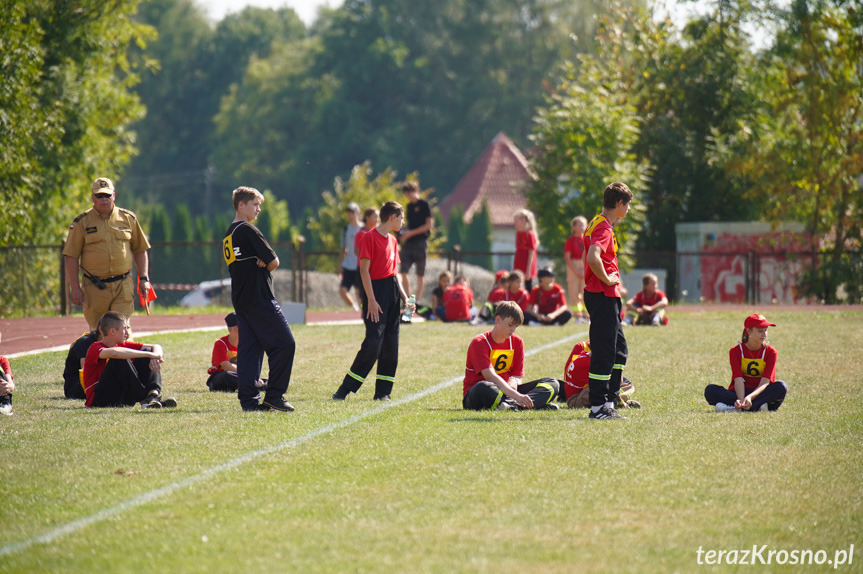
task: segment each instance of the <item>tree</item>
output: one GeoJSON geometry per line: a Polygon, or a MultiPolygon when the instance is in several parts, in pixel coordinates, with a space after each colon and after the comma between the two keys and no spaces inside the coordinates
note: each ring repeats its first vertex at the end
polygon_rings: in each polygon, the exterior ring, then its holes
{"type": "MultiPolygon", "coordinates": [[[[603,190],[612,181],[625,181],[636,193],[645,186],[648,164],[634,154],[633,147],[638,140],[640,118],[634,105],[632,70],[633,55],[623,47],[624,28],[620,23],[605,19],[597,35],[596,54],[578,56],[578,65],[571,63],[564,64],[558,85],[546,98],[547,106],[538,110],[535,130],[531,138],[538,149],[531,166],[537,177],[528,187],[528,205],[536,214],[545,247],[553,253],[560,253],[570,232],[569,222],[574,215],[585,214],[589,219],[602,208],[603,190]]],[[[632,250],[645,214],[637,196],[629,216],[617,227],[615,232],[624,251],[632,250]]],[[[632,263],[622,253],[621,258],[624,265],[632,263]]]]}
{"type": "MultiPolygon", "coordinates": [[[[291,8],[277,10],[248,7],[238,13],[228,15],[213,29],[201,9],[191,0],[153,0],[142,5],[138,18],[159,29],[159,40],[136,56],[148,65],[149,70],[137,90],[148,109],[147,117],[139,124],[141,154],[130,166],[127,184],[143,195],[171,206],[192,196],[196,200],[206,200],[207,185],[230,189],[238,185],[231,172],[223,172],[221,163],[214,175],[207,173],[216,135],[214,116],[218,113],[221,100],[230,92],[232,85],[240,82],[250,60],[269,56],[273,42],[303,38],[306,34],[305,27],[291,8]]],[[[204,212],[208,213],[209,203],[203,202],[204,212]]],[[[253,185],[264,187],[260,182],[253,180],[253,185]]]]}
{"type": "Polygon", "coordinates": [[[402,173],[416,168],[433,188],[446,193],[469,166],[478,146],[502,130],[522,141],[529,130],[532,108],[541,102],[543,79],[566,55],[591,43],[595,3],[587,0],[527,0],[515,3],[504,0],[409,2],[402,0],[349,0],[338,10],[328,11],[309,44],[286,42],[268,57],[257,61],[233,94],[225,100],[218,119],[219,141],[212,158],[233,178],[253,176],[295,206],[318,205],[319,192],[337,175],[347,177],[350,168],[369,158],[374,165],[388,165],[402,173]],[[581,38],[575,43],[568,40],[573,31],[581,38]]]}
{"type": "Polygon", "coordinates": [[[763,96],[760,112],[752,122],[740,125],[738,131],[721,139],[718,154],[727,159],[728,169],[740,169],[753,180],[747,198],[766,200],[764,217],[773,222],[796,220],[804,222],[813,252],[823,246],[829,253],[827,260],[814,274],[808,291],[827,302],[837,302],[839,285],[845,286],[849,301],[859,301],[863,291],[863,262],[860,257],[863,210],[863,188],[859,179],[863,169],[863,69],[863,31],[854,3],[794,0],[788,11],[782,13],[782,27],[773,50],[766,54],[759,68],[759,88],[763,96]],[[856,260],[850,253],[857,250],[856,260]]]}
{"type": "Polygon", "coordinates": [[[0,245],[54,242],[64,236],[69,222],[86,204],[92,179],[97,176],[107,176],[115,179],[135,151],[132,124],[143,115],[143,109],[131,89],[138,80],[135,64],[125,56],[131,43],[143,46],[153,35],[153,29],[136,23],[131,19],[139,0],[118,0],[108,3],[97,0],[82,0],[71,3],[60,0],[1,1],[0,6],[0,71],[0,190],[0,245]]]}
{"type": "Polygon", "coordinates": [[[216,138],[211,155],[211,161],[220,168],[219,179],[238,185],[244,182],[253,182],[256,187],[273,190],[277,195],[288,200],[296,211],[317,203],[317,196],[321,188],[310,187],[306,179],[311,165],[317,166],[317,162],[305,163],[300,160],[298,151],[312,135],[312,122],[319,100],[325,97],[326,78],[318,79],[309,76],[309,63],[320,46],[316,39],[290,42],[275,42],[271,57],[252,60],[241,82],[232,86],[223,100],[220,112],[215,116],[216,138]],[[306,193],[291,193],[298,188],[306,193]]]}
{"type": "Polygon", "coordinates": [[[675,224],[684,221],[726,221],[757,220],[763,211],[759,200],[744,200],[745,191],[752,184],[746,176],[713,158],[716,139],[737,131],[740,123],[750,117],[756,108],[758,96],[754,89],[755,57],[741,25],[751,17],[750,3],[724,0],[715,4],[712,10],[687,23],[679,40],[668,22],[654,24],[650,19],[630,18],[627,24],[631,31],[634,60],[631,91],[640,121],[640,135],[633,148],[640,160],[651,164],[650,177],[636,199],[646,207],[647,215],[638,243],[642,249],[671,251],[676,248],[675,224]]]}
{"type": "MultiPolygon", "coordinates": [[[[337,178],[333,182],[333,190],[322,193],[323,205],[309,221],[309,232],[315,236],[315,240],[325,251],[338,251],[340,247],[341,233],[347,222],[345,212],[348,203],[355,202],[363,209],[368,206],[379,207],[387,201],[399,199],[401,182],[396,180],[396,173],[389,167],[372,178],[373,171],[370,162],[365,162],[352,168],[350,177],[347,181],[337,178]]],[[[333,260],[319,266],[318,269],[335,271],[337,261],[333,260]]],[[[415,179],[417,174],[409,174],[408,179],[415,179]]]]}
{"type": "Polygon", "coordinates": [[[481,209],[475,213],[471,221],[466,227],[466,233],[464,250],[473,252],[488,253],[487,255],[475,255],[466,257],[464,261],[482,267],[490,271],[494,271],[494,267],[491,252],[491,243],[492,225],[489,210],[486,202],[484,200],[481,209]]]}
{"type": "Polygon", "coordinates": [[[463,206],[459,205],[455,205],[451,210],[448,224],[446,240],[446,246],[448,250],[452,250],[457,246],[464,251],[465,243],[467,236],[467,229],[464,220],[464,214],[465,210],[463,206]]]}

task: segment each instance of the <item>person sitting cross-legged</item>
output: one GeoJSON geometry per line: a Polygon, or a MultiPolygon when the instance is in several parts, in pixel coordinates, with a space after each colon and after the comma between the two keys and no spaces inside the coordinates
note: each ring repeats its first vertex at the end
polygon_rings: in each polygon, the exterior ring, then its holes
{"type": "Polygon", "coordinates": [[[131,406],[138,402],[145,408],[175,407],[177,403],[173,397],[161,398],[161,365],[164,361],[161,345],[140,343],[125,340],[128,323],[124,315],[116,311],[108,311],[100,319],[97,326],[101,339],[90,346],[85,360],[83,372],[86,407],[110,407],[131,406]]]}
{"type": "Polygon", "coordinates": [[[501,410],[538,409],[558,410],[558,406],[551,402],[559,391],[559,382],[553,378],[544,378],[522,384],[524,373],[524,341],[514,333],[517,327],[523,323],[523,312],[516,302],[509,301],[499,302],[495,310],[493,330],[475,336],[468,347],[463,391],[463,408],[470,410],[497,409],[501,410]]]}

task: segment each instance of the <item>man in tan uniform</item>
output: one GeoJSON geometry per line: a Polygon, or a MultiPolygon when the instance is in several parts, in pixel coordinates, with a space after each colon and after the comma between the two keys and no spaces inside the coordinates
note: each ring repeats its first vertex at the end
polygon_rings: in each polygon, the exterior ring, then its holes
{"type": "Polygon", "coordinates": [[[71,288],[71,301],[76,305],[83,305],[85,318],[91,329],[95,329],[101,316],[109,310],[115,310],[130,318],[134,310],[134,283],[131,274],[133,259],[136,266],[142,292],[150,289],[147,250],[151,247],[133,212],[114,206],[115,195],[113,183],[107,178],[99,177],[92,183],[92,208],[77,216],[72,223],[64,249],[66,278],[71,288]],[[79,283],[79,260],[83,278],[83,283],[79,283]]]}

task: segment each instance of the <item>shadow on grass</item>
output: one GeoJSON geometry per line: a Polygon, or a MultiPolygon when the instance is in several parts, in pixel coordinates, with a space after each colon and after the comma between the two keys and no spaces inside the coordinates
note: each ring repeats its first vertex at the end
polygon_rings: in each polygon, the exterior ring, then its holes
{"type": "MultiPolygon", "coordinates": [[[[543,423],[554,421],[557,422],[570,422],[574,420],[588,420],[587,416],[560,416],[560,413],[549,416],[535,415],[526,410],[523,410],[501,416],[484,416],[480,415],[472,416],[466,416],[458,418],[453,418],[448,422],[455,423],[501,423],[524,422],[525,417],[542,416],[543,423]]],[[[534,412],[551,413],[554,411],[535,411],[534,412]]]]}

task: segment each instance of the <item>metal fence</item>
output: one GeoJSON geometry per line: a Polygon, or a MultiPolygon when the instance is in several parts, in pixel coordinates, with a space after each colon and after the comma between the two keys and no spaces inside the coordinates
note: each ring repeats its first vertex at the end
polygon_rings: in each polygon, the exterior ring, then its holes
{"type": "Polygon", "coordinates": [[[0,318],[15,314],[22,315],[39,315],[56,314],[61,311],[63,304],[62,294],[65,288],[61,245],[34,245],[10,247],[0,247],[0,318]]]}
{"type": "MultiPolygon", "coordinates": [[[[637,269],[664,272],[666,292],[671,300],[679,302],[745,303],[754,304],[775,303],[790,304],[815,302],[802,295],[804,282],[812,281],[815,272],[829,265],[830,254],[822,252],[782,252],[764,253],[750,252],[637,252],[631,255],[637,269]]],[[[70,311],[63,265],[62,245],[0,247],[0,316],[65,314],[70,311]]],[[[214,303],[230,305],[229,276],[221,252],[222,242],[155,242],[149,253],[150,275],[158,294],[157,306],[175,306],[191,291],[200,290],[202,282],[209,288],[209,300],[214,303]]],[[[309,302],[309,272],[337,273],[338,251],[304,251],[302,243],[279,242],[272,245],[280,258],[277,298],[284,301],[309,302]]],[[[469,252],[457,248],[428,254],[445,260],[447,269],[457,274],[463,264],[470,263],[494,272],[493,264],[512,260],[512,252],[469,252]]],[[[852,252],[843,254],[850,269],[861,276],[847,280],[854,286],[850,298],[859,297],[859,286],[863,284],[863,253],[852,252]]],[[[562,259],[540,251],[540,262],[554,263],[557,269],[562,269],[562,259]]],[[[639,282],[627,286],[631,294],[641,287],[639,282]]]]}

